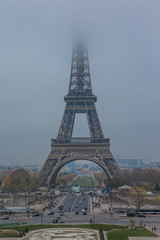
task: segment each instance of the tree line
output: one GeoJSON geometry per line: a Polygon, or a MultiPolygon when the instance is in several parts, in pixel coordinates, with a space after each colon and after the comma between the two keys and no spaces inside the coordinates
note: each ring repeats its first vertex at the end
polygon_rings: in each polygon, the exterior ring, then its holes
{"type": "Polygon", "coordinates": [[[65,174],[59,175],[56,180],[56,185],[60,185],[63,186],[70,184],[68,183],[75,178],[77,174],[75,173],[67,173],[65,174]]]}
{"type": "Polygon", "coordinates": [[[104,173],[94,173],[95,178],[99,186],[100,186],[103,184],[107,187],[112,189],[114,188],[116,189],[124,184],[132,186],[136,185],[140,187],[144,187],[146,190],[151,191],[160,191],[160,169],[152,169],[148,168],[144,169],[140,168],[136,168],[132,170],[124,169],[126,170],[122,170],[123,176],[118,176],[111,178],[113,179],[108,180],[106,174],[104,173]]]}
{"type": "MultiPolygon", "coordinates": [[[[1,190],[3,190],[5,192],[23,192],[34,191],[39,190],[39,189],[41,185],[41,180],[37,173],[31,173],[27,172],[24,168],[20,168],[12,171],[4,171],[2,175],[0,176],[0,180],[1,190]]],[[[56,184],[64,186],[68,184],[71,180],[75,178],[77,174],[75,173],[66,173],[68,174],[63,174],[58,176],[56,180],[56,184]]]]}
{"type": "Polygon", "coordinates": [[[1,189],[5,192],[18,192],[31,191],[38,190],[40,186],[41,182],[40,178],[39,177],[36,173],[30,173],[25,170],[26,169],[20,168],[12,171],[6,171],[2,174],[0,178],[1,184],[1,189]]]}

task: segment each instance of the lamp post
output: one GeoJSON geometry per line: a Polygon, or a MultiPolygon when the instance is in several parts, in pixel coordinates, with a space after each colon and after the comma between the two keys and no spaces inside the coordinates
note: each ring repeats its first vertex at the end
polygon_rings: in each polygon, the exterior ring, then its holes
{"type": "Polygon", "coordinates": [[[1,194],[2,198],[2,217],[3,215],[4,203],[4,199],[3,192],[2,190],[2,196],[1,194]]]}
{"type": "Polygon", "coordinates": [[[95,222],[95,218],[94,207],[93,210],[93,222],[95,225],[96,220],[95,222]]]}
{"type": "Polygon", "coordinates": [[[41,225],[43,222],[43,212],[41,210],[41,225]]]}
{"type": "Polygon", "coordinates": [[[112,202],[113,198],[112,191],[110,191],[109,195],[110,193],[110,217],[113,217],[112,206],[112,202]]]}
{"type": "MultiPolygon", "coordinates": [[[[95,216],[93,203],[93,195],[91,195],[92,206],[93,216],[93,222],[95,225],[95,216]]],[[[92,224],[92,221],[91,222],[92,224]]]]}

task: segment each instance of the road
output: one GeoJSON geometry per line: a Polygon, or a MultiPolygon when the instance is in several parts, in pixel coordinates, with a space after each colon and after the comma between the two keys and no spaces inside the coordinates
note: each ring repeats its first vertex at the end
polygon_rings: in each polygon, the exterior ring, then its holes
{"type": "MultiPolygon", "coordinates": [[[[90,223],[90,219],[93,219],[93,222],[98,223],[113,224],[117,224],[124,225],[128,224],[129,220],[127,217],[123,218],[117,216],[113,217],[108,217],[108,214],[102,214],[98,213],[93,215],[94,214],[89,213],[86,215],[84,215],[80,212],[78,215],[73,212],[69,214],[68,212],[65,212],[64,216],[60,217],[62,218],[60,219],[66,223],[90,223]]],[[[42,217],[40,216],[35,217],[31,217],[28,219],[26,215],[20,216],[15,216],[10,218],[12,219],[8,220],[0,220],[0,224],[6,223],[19,222],[26,222],[30,224],[41,224],[39,223],[51,224],[53,221],[54,218],[55,220],[58,214],[54,213],[56,214],[49,216],[45,213],[42,217]]],[[[153,225],[155,224],[156,226],[160,225],[160,216],[156,215],[158,216],[148,216],[145,218],[141,218],[142,220],[142,223],[148,225],[153,225]]],[[[135,224],[139,226],[140,220],[141,219],[137,217],[135,217],[135,224]]]]}
{"type": "Polygon", "coordinates": [[[65,210],[65,212],[72,212],[70,213],[81,212],[82,210],[82,209],[86,208],[86,213],[88,213],[90,209],[89,208],[89,195],[85,195],[77,194],[79,195],[73,194],[68,196],[67,197],[64,202],[65,210]]]}
{"type": "Polygon", "coordinates": [[[63,204],[64,204],[65,209],[65,213],[62,219],[62,221],[67,222],[76,222],[74,223],[83,222],[90,222],[90,220],[92,216],[90,213],[90,197],[89,195],[81,194],[72,194],[67,196],[63,204]]]}
{"type": "MultiPolygon", "coordinates": [[[[121,217],[116,213],[112,216],[114,217],[109,217],[108,213],[94,213],[94,209],[90,211],[90,196],[88,195],[74,194],[70,195],[68,194],[63,203],[65,208],[64,215],[65,216],[61,216],[61,220],[65,223],[90,223],[91,218],[93,223],[119,224],[124,225],[128,224],[130,218],[126,217],[121,217]],[[86,210],[86,215],[83,215],[83,212],[85,208],[86,210]]],[[[25,214],[18,216],[17,215],[13,216],[8,220],[0,220],[0,224],[4,223],[21,222],[26,222],[30,224],[41,224],[39,223],[51,224],[55,218],[56,219],[60,214],[57,207],[57,211],[53,214],[55,215],[47,215],[48,211],[45,211],[42,216],[38,216],[34,217],[30,216],[28,219],[27,214],[25,214]]],[[[160,215],[156,215],[152,216],[146,216],[145,218],[141,218],[142,223],[148,225],[160,225],[160,215]]],[[[140,220],[140,218],[136,217],[135,218],[135,224],[139,226],[140,220]]]]}

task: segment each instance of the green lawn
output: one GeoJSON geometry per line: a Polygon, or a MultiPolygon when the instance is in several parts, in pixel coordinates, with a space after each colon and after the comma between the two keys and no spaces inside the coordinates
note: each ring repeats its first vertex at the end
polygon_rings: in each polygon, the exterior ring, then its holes
{"type": "MultiPolygon", "coordinates": [[[[48,225],[42,224],[43,225],[39,224],[40,225],[29,225],[27,226],[29,230],[29,231],[41,229],[52,228],[83,228],[94,229],[98,230],[101,225],[102,230],[107,231],[109,231],[113,229],[121,229],[121,226],[119,225],[115,225],[99,224],[84,224],[74,225],[68,224],[62,225],[57,224],[53,225],[53,224],[48,225]]],[[[19,232],[23,232],[21,231],[25,230],[26,226],[16,226],[12,227],[5,228],[7,229],[13,229],[19,232]]]]}
{"type": "Polygon", "coordinates": [[[0,238],[13,237],[17,237],[18,233],[14,232],[16,231],[10,230],[1,230],[0,233],[0,238]]]}
{"type": "Polygon", "coordinates": [[[73,184],[77,184],[80,185],[81,188],[90,188],[94,187],[94,185],[92,177],[79,177],[78,180],[73,184]]]}
{"type": "Polygon", "coordinates": [[[137,230],[116,230],[107,234],[108,240],[128,240],[128,237],[141,237],[139,236],[148,237],[156,237],[156,235],[144,229],[142,230],[135,229],[137,230]]]}

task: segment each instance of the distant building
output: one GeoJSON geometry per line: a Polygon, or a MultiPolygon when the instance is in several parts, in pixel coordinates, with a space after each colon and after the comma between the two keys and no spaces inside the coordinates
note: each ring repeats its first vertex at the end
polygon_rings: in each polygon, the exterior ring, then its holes
{"type": "Polygon", "coordinates": [[[87,168],[83,168],[81,172],[81,175],[84,176],[93,176],[93,171],[91,171],[91,170],[87,168]]]}
{"type": "Polygon", "coordinates": [[[160,161],[155,161],[157,162],[151,162],[147,163],[147,167],[150,168],[160,168],[160,161]]]}
{"type": "Polygon", "coordinates": [[[72,173],[73,172],[77,174],[77,176],[81,176],[81,169],[72,169],[72,173]]]}
{"type": "Polygon", "coordinates": [[[142,168],[146,166],[145,165],[142,159],[117,159],[117,162],[120,168],[129,168],[133,169],[138,167],[142,168]]]}

